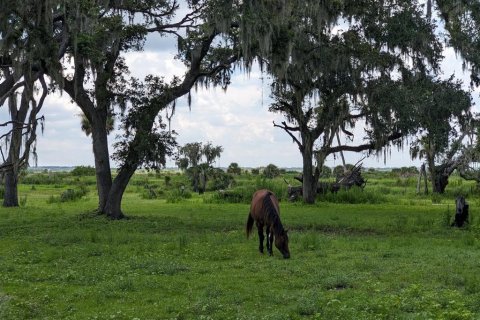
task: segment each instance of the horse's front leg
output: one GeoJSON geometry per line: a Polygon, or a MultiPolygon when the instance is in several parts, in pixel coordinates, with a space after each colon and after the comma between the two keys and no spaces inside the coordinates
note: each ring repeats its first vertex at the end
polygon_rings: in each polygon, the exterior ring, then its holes
{"type": "MultiPolygon", "coordinates": [[[[259,252],[263,254],[264,252],[264,247],[263,243],[264,241],[263,224],[262,224],[258,222],[256,223],[258,232],[259,240],[259,252]]],[[[268,242],[267,244],[267,251],[268,249],[268,242]]]]}
{"type": "Polygon", "coordinates": [[[267,250],[270,256],[274,255],[273,254],[272,248],[273,238],[273,233],[270,227],[268,225],[266,228],[267,246],[267,250]]]}

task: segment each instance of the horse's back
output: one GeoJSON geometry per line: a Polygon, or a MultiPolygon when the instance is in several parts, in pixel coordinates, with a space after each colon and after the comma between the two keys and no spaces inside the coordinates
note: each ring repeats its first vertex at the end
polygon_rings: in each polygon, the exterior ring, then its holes
{"type": "Polygon", "coordinates": [[[267,195],[271,197],[270,198],[278,214],[280,213],[278,200],[273,192],[267,189],[260,189],[262,190],[257,190],[253,195],[250,209],[250,213],[253,217],[257,219],[261,217],[261,216],[264,212],[264,199],[267,195]]]}

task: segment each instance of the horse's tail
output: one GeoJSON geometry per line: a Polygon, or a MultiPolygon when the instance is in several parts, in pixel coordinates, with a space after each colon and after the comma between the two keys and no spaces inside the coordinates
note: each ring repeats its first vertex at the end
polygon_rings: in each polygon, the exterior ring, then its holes
{"type": "Polygon", "coordinates": [[[249,237],[249,236],[252,230],[254,222],[254,220],[251,214],[252,213],[249,213],[246,226],[246,235],[248,239],[249,237]]]}

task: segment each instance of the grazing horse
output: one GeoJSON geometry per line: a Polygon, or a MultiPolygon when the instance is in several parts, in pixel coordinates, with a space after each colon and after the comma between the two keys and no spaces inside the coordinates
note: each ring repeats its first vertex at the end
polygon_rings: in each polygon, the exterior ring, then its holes
{"type": "Polygon", "coordinates": [[[263,254],[263,242],[264,240],[263,227],[266,226],[267,249],[269,255],[273,255],[272,248],[273,239],[275,241],[275,245],[282,254],[285,259],[291,258],[288,246],[288,235],[280,220],[279,209],[279,204],[277,199],[271,191],[264,189],[255,192],[253,196],[246,226],[247,239],[252,231],[254,221],[256,222],[259,238],[259,251],[263,254]]]}
{"type": "Polygon", "coordinates": [[[462,227],[466,221],[468,224],[468,218],[469,204],[468,204],[463,196],[458,196],[456,199],[456,210],[455,219],[451,226],[453,226],[462,227]]]}

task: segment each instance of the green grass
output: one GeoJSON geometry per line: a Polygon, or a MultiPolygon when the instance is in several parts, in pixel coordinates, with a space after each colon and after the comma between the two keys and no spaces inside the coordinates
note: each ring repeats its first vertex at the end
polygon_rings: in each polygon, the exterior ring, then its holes
{"type": "Polygon", "coordinates": [[[125,195],[123,209],[130,219],[111,221],[91,213],[97,204],[92,185],[88,194],[77,201],[47,203],[51,195],[58,196],[71,186],[39,185],[21,185],[20,194],[27,199],[23,207],[12,209],[0,208],[0,319],[441,319],[480,319],[480,276],[478,272],[480,253],[478,214],[478,198],[469,197],[473,221],[468,228],[458,230],[446,226],[454,214],[452,192],[440,198],[440,203],[432,203],[432,196],[416,196],[410,187],[390,185],[379,179],[377,184],[367,185],[368,195],[340,195],[355,202],[346,205],[334,199],[320,199],[315,206],[281,201],[282,221],[289,230],[292,259],[284,260],[276,250],[273,257],[259,254],[257,232],[249,241],[245,237],[244,227],[249,204],[214,203],[204,200],[213,194],[197,195],[171,203],[166,199],[143,199],[143,182],[163,186],[163,177],[142,176],[136,178],[125,195]],[[377,188],[385,188],[381,200],[372,202],[377,188]]]}

